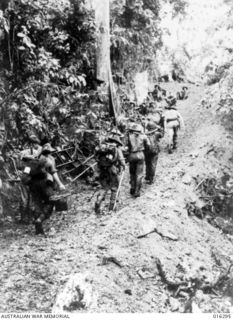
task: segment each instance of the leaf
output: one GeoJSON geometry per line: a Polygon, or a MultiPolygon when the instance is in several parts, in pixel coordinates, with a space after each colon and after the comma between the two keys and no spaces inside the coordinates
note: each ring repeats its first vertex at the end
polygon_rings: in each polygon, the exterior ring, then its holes
{"type": "Polygon", "coordinates": [[[24,38],[26,35],[25,34],[20,32],[21,33],[17,33],[17,36],[20,37],[24,38]]]}
{"type": "Polygon", "coordinates": [[[86,86],[86,81],[84,77],[83,76],[79,76],[77,77],[79,81],[80,81],[83,86],[86,86]]]}
{"type": "Polygon", "coordinates": [[[8,20],[7,21],[4,17],[3,22],[4,30],[8,33],[9,33],[10,27],[8,20]]]}
{"type": "Polygon", "coordinates": [[[76,79],[72,76],[69,77],[69,81],[72,85],[73,81],[74,83],[76,79]]]}

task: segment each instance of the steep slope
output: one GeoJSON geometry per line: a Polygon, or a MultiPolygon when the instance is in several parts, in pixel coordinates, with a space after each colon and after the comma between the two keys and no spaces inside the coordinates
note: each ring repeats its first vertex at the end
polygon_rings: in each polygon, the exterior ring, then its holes
{"type": "MultiPolygon", "coordinates": [[[[198,175],[201,177],[220,169],[222,162],[227,160],[229,155],[225,153],[219,159],[215,154],[207,153],[211,145],[227,150],[226,145],[230,143],[225,139],[226,133],[208,109],[202,109],[200,102],[204,91],[202,87],[192,86],[189,99],[178,104],[178,108],[184,117],[187,130],[179,137],[179,148],[174,154],[168,155],[166,151],[166,139],[162,143],[162,149],[158,164],[156,181],[153,186],[144,186],[143,196],[133,200],[129,195],[128,176],[124,180],[119,211],[111,215],[96,216],[93,211],[94,198],[91,200],[91,191],[89,187],[77,186],[77,194],[73,199],[71,212],[54,215],[47,223],[48,237],[34,237],[32,228],[25,229],[11,226],[1,234],[0,293],[1,306],[0,311],[15,311],[50,312],[58,293],[71,274],[79,273],[85,274],[91,284],[92,290],[97,299],[87,310],[82,309],[78,312],[166,312],[175,311],[182,312],[189,297],[186,295],[174,297],[174,291],[169,290],[158,272],[157,261],[159,257],[168,278],[177,281],[198,278],[203,282],[213,282],[228,266],[233,259],[233,245],[231,237],[226,236],[203,220],[188,216],[185,204],[195,195],[195,179],[198,175]],[[154,229],[158,230],[139,240],[137,237],[154,229]],[[120,262],[120,266],[104,258],[113,257],[120,262]]],[[[202,311],[225,312],[231,308],[231,301],[228,297],[206,294],[199,290],[194,300],[202,311]]],[[[167,89],[174,92],[180,87],[173,84],[166,84],[167,89]]]]}

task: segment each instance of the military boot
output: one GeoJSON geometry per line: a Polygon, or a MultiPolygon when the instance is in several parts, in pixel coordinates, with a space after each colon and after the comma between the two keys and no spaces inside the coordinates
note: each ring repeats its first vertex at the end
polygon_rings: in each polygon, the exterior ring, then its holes
{"type": "Polygon", "coordinates": [[[140,190],[136,190],[134,194],[134,196],[135,198],[140,197],[141,193],[140,195],[140,190]]]}
{"type": "Polygon", "coordinates": [[[100,214],[101,212],[101,210],[100,210],[102,202],[105,200],[106,192],[107,191],[102,191],[104,190],[100,191],[98,195],[97,194],[97,199],[95,203],[95,212],[96,214],[100,214]]]}
{"type": "Polygon", "coordinates": [[[38,218],[35,222],[35,233],[36,235],[40,234],[44,235],[44,232],[41,220],[38,218]]]}
{"type": "Polygon", "coordinates": [[[142,184],[142,178],[138,179],[137,177],[137,181],[134,195],[135,199],[136,197],[140,197],[140,192],[142,184]]]}
{"type": "Polygon", "coordinates": [[[114,206],[116,201],[116,193],[117,192],[113,191],[112,190],[110,200],[109,211],[113,211],[114,210],[114,206]]]}
{"type": "Polygon", "coordinates": [[[130,180],[130,184],[131,188],[130,189],[130,194],[133,195],[135,194],[136,184],[136,180],[134,176],[132,175],[131,174],[130,180]]]}
{"type": "Polygon", "coordinates": [[[174,146],[170,145],[168,147],[168,153],[171,154],[173,153],[173,147],[174,146]]]}
{"type": "Polygon", "coordinates": [[[96,214],[100,214],[100,203],[96,201],[95,206],[95,212],[96,214]]]}
{"type": "Polygon", "coordinates": [[[154,179],[152,178],[150,178],[148,182],[147,180],[147,184],[152,185],[154,183],[154,179]]]}
{"type": "Polygon", "coordinates": [[[133,195],[134,195],[135,191],[135,189],[134,188],[130,188],[130,194],[133,195]]]}

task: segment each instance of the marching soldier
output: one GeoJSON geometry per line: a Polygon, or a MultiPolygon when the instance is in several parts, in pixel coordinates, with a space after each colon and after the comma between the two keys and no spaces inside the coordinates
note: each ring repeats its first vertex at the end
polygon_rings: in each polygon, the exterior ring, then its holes
{"type": "Polygon", "coordinates": [[[157,112],[147,117],[146,134],[150,145],[146,145],[145,152],[146,175],[145,180],[146,180],[148,184],[153,184],[154,180],[155,172],[157,164],[159,153],[160,152],[159,143],[160,138],[162,138],[164,134],[164,130],[162,125],[161,127],[161,115],[157,112]]]}
{"type": "Polygon", "coordinates": [[[96,157],[98,165],[99,173],[100,173],[99,177],[100,183],[103,189],[98,193],[95,205],[95,210],[96,214],[100,214],[100,210],[102,202],[104,201],[107,194],[110,189],[111,193],[109,208],[109,212],[113,210],[115,205],[117,192],[120,180],[120,175],[123,169],[125,171],[125,162],[123,154],[121,148],[123,145],[118,136],[116,135],[111,135],[106,141],[102,142],[100,146],[96,148],[96,157]]]}
{"type": "Polygon", "coordinates": [[[29,188],[32,198],[34,215],[35,217],[35,228],[36,234],[44,234],[42,224],[45,219],[49,218],[52,213],[55,203],[53,200],[52,202],[50,198],[54,193],[54,188],[56,184],[60,190],[65,190],[65,186],[61,182],[56,170],[55,161],[51,154],[54,150],[49,143],[48,143],[43,146],[42,150],[41,155],[38,159],[33,159],[24,170],[24,176],[22,179],[25,184],[29,186],[29,188]]]}
{"type": "Polygon", "coordinates": [[[164,113],[164,122],[165,132],[167,132],[169,137],[168,150],[169,153],[172,153],[175,148],[176,150],[177,146],[178,131],[180,128],[184,129],[184,123],[183,119],[181,115],[176,109],[176,100],[173,96],[169,96],[167,100],[168,105],[165,107],[166,111],[164,113]]]}
{"type": "Polygon", "coordinates": [[[184,86],[183,86],[181,91],[179,92],[177,92],[177,100],[184,100],[188,98],[188,87],[184,86]]]}
{"type": "Polygon", "coordinates": [[[130,192],[134,197],[140,197],[140,190],[142,185],[143,173],[145,157],[144,153],[145,149],[149,144],[148,140],[146,136],[143,132],[142,126],[135,123],[129,125],[129,130],[127,140],[127,145],[129,154],[128,158],[129,162],[130,182],[131,187],[130,192]]]}

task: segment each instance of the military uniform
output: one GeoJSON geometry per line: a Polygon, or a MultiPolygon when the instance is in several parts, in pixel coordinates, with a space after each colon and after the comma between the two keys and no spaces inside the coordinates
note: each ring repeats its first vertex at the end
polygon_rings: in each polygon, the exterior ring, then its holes
{"type": "Polygon", "coordinates": [[[145,152],[146,175],[145,179],[147,180],[149,184],[152,184],[154,180],[155,172],[157,164],[160,149],[159,146],[159,140],[163,135],[164,134],[163,127],[160,125],[161,121],[161,115],[159,118],[157,113],[153,115],[151,115],[147,118],[147,122],[146,129],[147,129],[146,134],[150,145],[146,145],[145,152]]]}
{"type": "Polygon", "coordinates": [[[169,153],[172,153],[172,150],[177,148],[177,145],[178,131],[180,127],[184,128],[184,122],[182,117],[179,112],[175,109],[176,100],[175,98],[171,98],[167,100],[168,106],[167,105],[166,110],[164,113],[164,120],[165,130],[168,134],[169,141],[168,144],[168,149],[169,153]]]}
{"type": "MultiPolygon", "coordinates": [[[[20,169],[22,169],[29,166],[33,162],[32,166],[35,166],[36,162],[38,163],[38,160],[34,160],[41,154],[42,149],[41,145],[40,147],[41,142],[36,135],[33,134],[28,137],[29,144],[29,148],[24,150],[20,152],[20,161],[23,161],[19,163],[20,169]]],[[[31,216],[32,206],[33,208],[32,201],[32,196],[28,184],[22,183],[21,182],[20,189],[20,204],[19,208],[21,217],[20,218],[20,222],[28,224],[30,221],[32,217],[31,216]]],[[[22,177],[25,178],[25,175],[22,177]]]]}
{"type": "Polygon", "coordinates": [[[120,179],[120,174],[122,169],[125,169],[125,162],[123,154],[120,146],[122,146],[120,139],[115,136],[112,136],[104,142],[96,149],[96,153],[95,155],[97,160],[99,172],[99,179],[102,189],[98,194],[95,205],[95,211],[98,215],[100,212],[101,203],[104,201],[108,191],[111,191],[110,203],[109,208],[110,211],[114,209],[114,205],[116,200],[116,197],[120,179]]]}
{"type": "Polygon", "coordinates": [[[54,193],[55,181],[61,190],[64,190],[65,188],[58,177],[54,159],[51,154],[53,150],[50,144],[46,144],[42,150],[42,154],[39,159],[32,160],[28,168],[28,172],[26,169],[27,176],[23,181],[28,185],[32,197],[33,209],[33,213],[35,220],[35,228],[36,234],[44,234],[42,224],[45,219],[49,218],[52,213],[55,203],[55,202],[51,200],[51,197],[54,193]]]}
{"type": "Polygon", "coordinates": [[[141,126],[136,124],[131,124],[129,128],[128,136],[127,139],[127,143],[129,155],[128,160],[129,160],[130,182],[131,187],[130,192],[132,196],[139,197],[140,195],[140,191],[142,184],[144,165],[145,157],[144,153],[145,149],[149,144],[148,140],[145,134],[143,134],[143,131],[141,126]]]}

